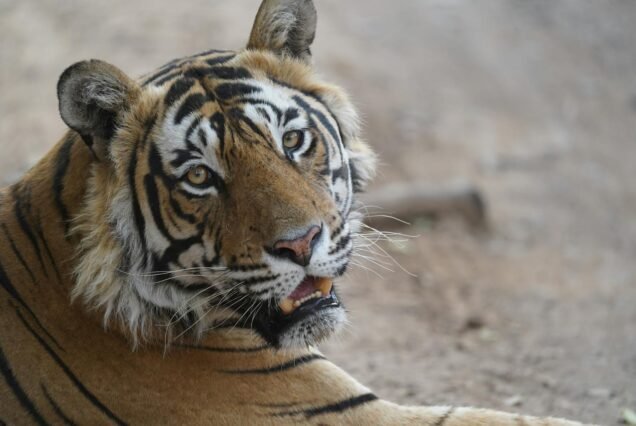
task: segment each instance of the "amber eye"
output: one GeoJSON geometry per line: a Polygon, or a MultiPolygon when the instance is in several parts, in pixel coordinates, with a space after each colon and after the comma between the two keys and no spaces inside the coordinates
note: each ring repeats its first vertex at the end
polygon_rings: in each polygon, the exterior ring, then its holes
{"type": "Polygon", "coordinates": [[[293,130],[295,131],[290,131],[286,132],[283,136],[283,146],[288,150],[293,150],[299,148],[302,144],[304,139],[304,135],[302,131],[298,130],[293,130]]]}
{"type": "Polygon", "coordinates": [[[202,166],[197,166],[192,168],[187,172],[186,177],[190,184],[198,186],[202,185],[208,181],[209,176],[209,172],[206,167],[202,166]]]}

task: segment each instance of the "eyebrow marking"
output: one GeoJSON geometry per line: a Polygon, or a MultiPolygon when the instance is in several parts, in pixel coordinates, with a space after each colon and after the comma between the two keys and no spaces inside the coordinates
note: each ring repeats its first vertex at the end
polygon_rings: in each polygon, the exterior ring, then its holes
{"type": "Polygon", "coordinates": [[[174,118],[174,123],[178,124],[187,116],[193,112],[201,108],[204,104],[210,100],[208,96],[201,93],[196,93],[187,97],[185,101],[183,102],[174,118]]]}
{"type": "Polygon", "coordinates": [[[297,109],[295,108],[289,108],[284,112],[284,117],[283,126],[287,126],[288,123],[294,119],[299,117],[299,113],[297,109]]]}
{"type": "Polygon", "coordinates": [[[207,137],[203,129],[204,128],[199,128],[198,136],[201,143],[204,147],[206,147],[208,146],[208,142],[207,137]]]}
{"type": "Polygon", "coordinates": [[[257,107],[256,109],[259,114],[269,122],[270,122],[271,124],[272,120],[268,112],[262,107],[257,107]]]}

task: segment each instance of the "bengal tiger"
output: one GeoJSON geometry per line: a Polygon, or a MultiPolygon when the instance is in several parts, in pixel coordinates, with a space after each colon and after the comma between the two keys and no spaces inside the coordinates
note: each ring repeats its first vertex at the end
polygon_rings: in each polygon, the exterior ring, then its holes
{"type": "Polygon", "coordinates": [[[329,361],[314,346],[343,326],[346,314],[334,283],[346,272],[361,221],[354,199],[373,175],[375,155],[360,138],[356,113],[346,95],[337,87],[321,82],[312,71],[310,49],[316,29],[316,13],[311,0],[265,0],[259,9],[246,49],[235,51],[213,50],[173,61],[135,81],[111,64],[96,60],[78,62],[64,71],[58,82],[59,112],[70,130],[54,148],[18,182],[0,192],[0,278],[3,308],[0,312],[0,424],[281,424],[296,423],[329,424],[508,425],[575,425],[571,421],[537,418],[473,408],[400,406],[381,399],[329,361]]]}

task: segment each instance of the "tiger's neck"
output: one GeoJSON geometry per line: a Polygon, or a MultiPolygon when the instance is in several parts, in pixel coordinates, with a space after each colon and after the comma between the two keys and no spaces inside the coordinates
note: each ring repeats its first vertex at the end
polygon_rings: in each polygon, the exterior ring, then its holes
{"type": "Polygon", "coordinates": [[[73,324],[84,323],[100,327],[97,320],[86,322],[86,315],[78,304],[71,305],[69,296],[73,283],[74,251],[77,238],[70,235],[73,219],[80,211],[86,188],[86,183],[95,157],[76,134],[69,133],[55,147],[18,182],[0,192],[0,283],[9,295],[9,303],[14,315],[27,326],[34,327],[52,342],[57,341],[52,336],[74,328],[73,324]]]}
{"type": "MultiPolygon", "coordinates": [[[[45,293],[48,298],[47,306],[63,303],[68,306],[68,293],[72,283],[73,241],[69,234],[72,219],[79,211],[86,186],[86,182],[93,157],[78,137],[69,134],[18,182],[0,192],[0,221],[1,225],[0,240],[2,244],[0,263],[2,273],[7,276],[3,283],[21,295],[25,300],[45,293]]],[[[40,302],[34,297],[32,303],[34,310],[40,302]]]]}

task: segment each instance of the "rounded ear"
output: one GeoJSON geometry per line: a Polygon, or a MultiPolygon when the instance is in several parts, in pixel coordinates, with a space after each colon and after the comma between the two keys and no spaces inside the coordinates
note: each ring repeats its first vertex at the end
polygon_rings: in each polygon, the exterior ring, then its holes
{"type": "Polygon", "coordinates": [[[57,89],[60,115],[64,122],[72,129],[79,133],[92,151],[102,160],[108,156],[108,144],[114,133],[117,125],[123,114],[137,97],[140,90],[138,85],[124,73],[114,66],[100,60],[90,60],[76,63],[67,68],[59,78],[57,89]]]}
{"type": "Polygon", "coordinates": [[[312,0],[264,0],[259,9],[251,33],[247,48],[252,49],[270,50],[281,56],[289,56],[307,62],[311,60],[310,48],[315,36],[317,17],[316,11],[312,0]]]}

